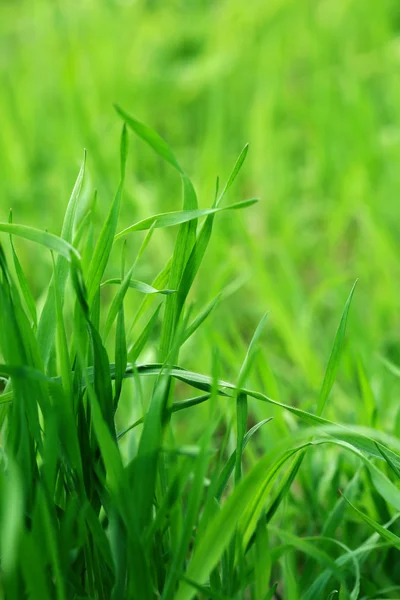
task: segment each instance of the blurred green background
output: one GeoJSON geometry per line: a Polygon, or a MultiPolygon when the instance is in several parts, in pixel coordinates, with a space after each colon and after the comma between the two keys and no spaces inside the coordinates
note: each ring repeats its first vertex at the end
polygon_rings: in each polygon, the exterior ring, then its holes
{"type": "MultiPolygon", "coordinates": [[[[356,366],[360,358],[366,368],[382,426],[397,431],[399,385],[379,360],[379,354],[400,363],[399,334],[400,225],[399,221],[400,153],[400,3],[396,0],[258,0],[80,1],[1,0],[0,9],[0,167],[1,220],[6,220],[11,206],[15,222],[39,226],[59,234],[66,204],[86,147],[88,155],[85,195],[88,201],[98,188],[97,223],[103,222],[118,182],[118,146],[121,123],[113,108],[114,101],[165,137],[195,184],[201,208],[211,205],[216,175],[225,180],[242,147],[249,141],[250,149],[246,164],[230,195],[230,202],[257,195],[262,201],[247,211],[217,216],[213,239],[192,298],[199,308],[228,286],[223,301],[182,357],[183,364],[208,371],[212,344],[219,344],[225,374],[235,376],[256,323],[267,309],[271,312],[259,384],[270,395],[310,409],[315,401],[343,306],[355,278],[359,281],[349,323],[349,341],[330,410],[342,421],[372,422],[364,410],[356,366]]],[[[131,138],[129,172],[120,228],[157,212],[176,210],[182,205],[179,177],[141,142],[131,138]]],[[[157,232],[136,276],[150,283],[173,250],[174,229],[157,232]]],[[[45,254],[19,242],[18,249],[39,302],[51,273],[51,261],[45,254]]],[[[128,240],[132,258],[142,238],[128,240]]],[[[120,256],[116,253],[114,275],[118,273],[120,256]]]]}

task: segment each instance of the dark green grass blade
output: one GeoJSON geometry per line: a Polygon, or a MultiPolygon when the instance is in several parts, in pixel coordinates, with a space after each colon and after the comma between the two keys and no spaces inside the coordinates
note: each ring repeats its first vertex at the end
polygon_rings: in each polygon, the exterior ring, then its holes
{"type": "Polygon", "coordinates": [[[269,591],[268,591],[263,600],[272,600],[277,589],[278,585],[278,583],[275,583],[269,591]]]}
{"type": "Polygon", "coordinates": [[[372,528],[382,537],[388,541],[396,548],[400,551],[400,538],[381,525],[368,515],[359,510],[353,503],[344,496],[343,497],[346,502],[360,518],[368,524],[372,528]]]}
{"type": "Polygon", "coordinates": [[[400,479],[400,467],[395,464],[385,448],[380,444],[376,442],[376,446],[378,450],[382,456],[396,476],[400,479]]]}
{"type": "Polygon", "coordinates": [[[134,466],[133,485],[133,494],[136,499],[135,506],[135,518],[139,531],[143,532],[150,519],[155,491],[158,461],[162,443],[163,426],[162,423],[164,411],[167,403],[168,387],[168,378],[164,376],[159,381],[155,387],[149,409],[145,417],[143,431],[140,441],[137,455],[134,466]]]}

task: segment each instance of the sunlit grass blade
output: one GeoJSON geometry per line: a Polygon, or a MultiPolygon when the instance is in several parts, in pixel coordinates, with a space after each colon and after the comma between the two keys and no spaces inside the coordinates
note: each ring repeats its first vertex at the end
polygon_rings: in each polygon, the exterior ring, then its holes
{"type": "Polygon", "coordinates": [[[150,229],[151,227],[158,228],[170,227],[193,221],[205,216],[213,215],[217,213],[232,210],[237,210],[249,207],[257,203],[259,199],[251,199],[242,201],[223,207],[216,207],[207,209],[185,210],[159,214],[142,220],[130,226],[118,233],[115,237],[116,240],[135,231],[140,231],[150,229]]]}
{"type": "Polygon", "coordinates": [[[227,192],[234,182],[240,171],[246,159],[248,151],[249,146],[246,144],[240,154],[229,177],[227,182],[222,191],[218,197],[218,187],[217,188],[216,196],[218,199],[216,205],[218,206],[227,192]]]}
{"type": "Polygon", "coordinates": [[[132,117],[117,105],[114,105],[115,109],[125,122],[129,128],[133,130],[135,134],[150,145],[160,156],[174,167],[181,173],[184,173],[169,145],[151,128],[132,117]]]}
{"type": "Polygon", "coordinates": [[[113,244],[118,221],[122,197],[125,174],[125,166],[127,158],[128,148],[128,141],[126,127],[124,124],[122,131],[120,144],[121,166],[121,178],[118,189],[108,215],[103,227],[96,245],[94,251],[88,274],[88,298],[89,304],[91,307],[100,286],[101,280],[109,258],[113,244]]]}
{"type": "Polygon", "coordinates": [[[268,313],[262,317],[262,318],[252,338],[250,343],[238,377],[237,387],[240,388],[244,387],[245,384],[254,362],[259,345],[261,336],[264,330],[267,321],[268,313]]]}
{"type": "Polygon", "coordinates": [[[0,231],[12,235],[34,242],[43,247],[56,252],[69,260],[74,256],[79,259],[80,259],[79,253],[77,251],[72,245],[61,238],[52,234],[29,226],[10,223],[0,223],[0,231]]]}
{"type": "MultiPolygon", "coordinates": [[[[167,295],[175,293],[175,290],[167,289],[157,289],[150,285],[144,282],[129,278],[127,284],[126,282],[127,287],[141,292],[145,294],[158,294],[167,295]]],[[[101,287],[108,285],[122,285],[122,281],[121,278],[113,278],[105,281],[101,284],[101,287]]],[[[132,271],[131,269],[130,274],[131,276],[132,271]]]]}

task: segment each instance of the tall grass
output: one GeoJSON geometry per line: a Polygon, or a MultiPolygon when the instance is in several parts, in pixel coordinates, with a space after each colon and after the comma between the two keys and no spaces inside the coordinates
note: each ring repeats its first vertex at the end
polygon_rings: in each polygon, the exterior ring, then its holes
{"type": "Polygon", "coordinates": [[[241,152],[224,187],[218,183],[209,209],[199,209],[194,187],[167,143],[157,133],[117,107],[124,122],[120,145],[120,171],[116,194],[100,232],[93,226],[95,203],[81,204],[86,156],[67,207],[60,236],[8,220],[0,225],[0,231],[10,236],[7,251],[0,251],[0,344],[3,391],[0,397],[3,446],[0,485],[0,541],[2,597],[14,600],[158,598],[165,600],[215,599],[322,598],[396,597],[399,583],[391,570],[400,539],[396,534],[400,497],[397,481],[400,474],[400,444],[397,438],[373,428],[373,395],[360,358],[358,365],[359,383],[370,402],[371,421],[364,427],[333,422],[323,416],[340,363],[353,288],[344,307],[327,365],[316,409],[307,411],[268,396],[274,381],[259,349],[269,317],[263,316],[243,356],[240,370],[232,384],[224,379],[227,340],[209,342],[209,375],[180,367],[183,345],[196,339],[216,308],[219,298],[196,311],[190,293],[207,250],[217,213],[251,207],[256,199],[226,204],[225,198],[246,159],[247,147],[241,152]],[[120,231],[117,223],[124,197],[130,131],[147,143],[182,179],[183,209],[146,218],[120,231]],[[15,243],[17,237],[36,244],[38,261],[51,251],[52,276],[38,312],[15,243]],[[135,278],[137,266],[162,227],[178,229],[172,256],[162,255],[166,265],[150,285],[135,278]],[[313,471],[325,448],[331,448],[332,466],[326,465],[326,504],[321,506],[313,471]],[[144,296],[137,306],[133,324],[127,322],[125,308],[130,289],[144,296]],[[279,432],[273,443],[257,445],[257,436],[272,429],[279,432]],[[120,271],[105,275],[112,254],[120,255],[120,271]],[[131,256],[125,239],[142,235],[136,254],[131,256]],[[248,384],[254,369],[263,385],[256,390],[248,384]],[[264,417],[255,423],[258,405],[264,407],[264,417]],[[199,426],[182,431],[194,419],[199,426]],[[105,302],[104,291],[114,292],[105,302]]]}

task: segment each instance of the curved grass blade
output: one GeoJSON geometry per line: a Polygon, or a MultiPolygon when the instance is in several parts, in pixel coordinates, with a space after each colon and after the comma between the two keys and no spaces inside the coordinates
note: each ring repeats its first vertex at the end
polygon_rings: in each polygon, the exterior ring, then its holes
{"type": "MultiPolygon", "coordinates": [[[[133,279],[129,279],[127,283],[127,287],[141,292],[147,294],[156,294],[169,295],[174,294],[177,290],[167,289],[157,289],[150,285],[138,280],[133,279]]],[[[112,278],[102,282],[101,287],[107,285],[120,285],[123,283],[121,278],[112,278]]],[[[131,269],[130,274],[133,273],[131,269]]]]}
{"type": "Polygon", "coordinates": [[[249,199],[232,204],[225,207],[217,207],[206,209],[187,210],[168,212],[170,213],[161,213],[142,220],[126,228],[115,236],[115,241],[126,235],[132,232],[146,230],[152,227],[159,228],[169,227],[196,220],[202,217],[230,210],[236,210],[249,207],[258,202],[258,199],[249,199]]]}
{"type": "Polygon", "coordinates": [[[148,144],[165,160],[175,168],[182,174],[184,173],[170,147],[161,136],[148,126],[133,118],[124,110],[115,103],[114,107],[117,112],[125,122],[128,127],[139,137],[148,144]]]}
{"type": "Polygon", "coordinates": [[[373,519],[361,511],[349,500],[343,495],[343,497],[347,504],[357,513],[359,517],[369,525],[382,537],[388,541],[396,548],[400,551],[400,537],[399,537],[388,530],[373,519]]]}
{"type": "Polygon", "coordinates": [[[71,261],[74,255],[80,261],[80,256],[77,250],[72,245],[56,235],[28,226],[10,223],[0,223],[0,231],[12,235],[34,242],[48,249],[56,252],[71,261]]]}

